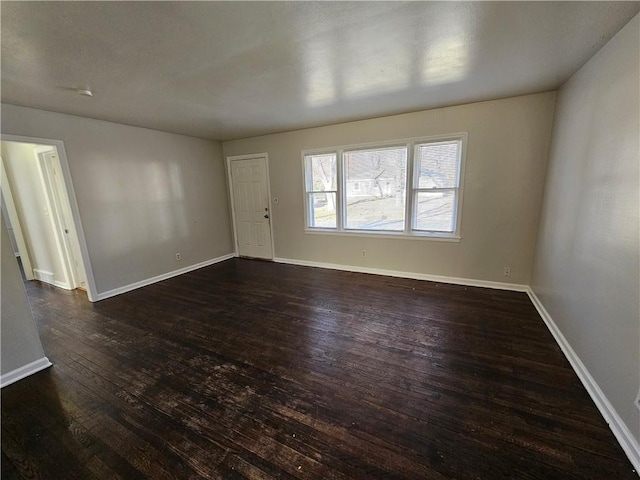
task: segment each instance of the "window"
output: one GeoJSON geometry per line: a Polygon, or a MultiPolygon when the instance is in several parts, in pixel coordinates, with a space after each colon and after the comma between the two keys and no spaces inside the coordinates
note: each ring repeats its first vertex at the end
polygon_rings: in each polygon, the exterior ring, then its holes
{"type": "Polygon", "coordinates": [[[417,231],[455,232],[456,215],[457,191],[459,187],[459,142],[446,142],[416,144],[415,149],[414,184],[413,193],[414,211],[412,228],[417,231]]]}
{"type": "Polygon", "coordinates": [[[352,146],[330,149],[319,152],[303,152],[305,178],[306,228],[310,231],[360,234],[364,233],[452,238],[459,238],[463,171],[466,134],[458,134],[449,136],[425,138],[364,147],[352,146]]]}
{"type": "Polygon", "coordinates": [[[346,188],[344,228],[348,230],[376,230],[403,231],[405,216],[405,195],[407,154],[406,147],[395,147],[383,149],[348,151],[343,153],[344,175],[347,185],[354,183],[353,190],[346,188]],[[360,188],[360,180],[362,184],[365,188],[360,188]]]}
{"type": "Polygon", "coordinates": [[[307,212],[308,226],[315,228],[337,228],[337,222],[336,210],[337,200],[337,179],[336,154],[321,154],[317,155],[310,155],[305,157],[305,176],[307,203],[307,212]]]}

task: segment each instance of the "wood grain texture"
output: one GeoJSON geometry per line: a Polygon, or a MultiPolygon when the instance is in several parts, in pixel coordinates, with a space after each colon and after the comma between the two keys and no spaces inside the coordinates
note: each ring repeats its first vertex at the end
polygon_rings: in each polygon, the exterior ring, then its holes
{"type": "Polygon", "coordinates": [[[2,478],[47,479],[123,478],[182,479],[488,479],[638,479],[628,460],[525,294],[239,259],[234,259],[91,305],[83,292],[67,292],[34,281],[26,284],[46,352],[55,366],[2,390],[2,478]]]}

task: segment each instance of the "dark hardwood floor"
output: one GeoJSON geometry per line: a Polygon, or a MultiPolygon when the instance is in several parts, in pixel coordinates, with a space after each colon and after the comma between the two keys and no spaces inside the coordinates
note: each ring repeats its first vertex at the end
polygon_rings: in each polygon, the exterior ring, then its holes
{"type": "Polygon", "coordinates": [[[35,282],[26,285],[47,355],[55,366],[2,390],[2,478],[47,479],[113,478],[326,479],[580,479],[638,479],[607,426],[525,294],[245,260],[234,259],[94,304],[88,302],[83,292],[67,292],[35,282]]]}

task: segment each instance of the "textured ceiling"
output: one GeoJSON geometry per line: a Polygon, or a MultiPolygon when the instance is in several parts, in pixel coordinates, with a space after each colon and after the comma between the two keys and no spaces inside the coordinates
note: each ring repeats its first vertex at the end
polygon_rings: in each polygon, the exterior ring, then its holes
{"type": "Polygon", "coordinates": [[[404,112],[556,89],[639,11],[639,2],[157,2],[2,2],[1,36],[2,102],[10,103],[219,140],[226,140],[404,112]],[[95,95],[91,98],[76,95],[71,88],[90,87],[95,95]]]}

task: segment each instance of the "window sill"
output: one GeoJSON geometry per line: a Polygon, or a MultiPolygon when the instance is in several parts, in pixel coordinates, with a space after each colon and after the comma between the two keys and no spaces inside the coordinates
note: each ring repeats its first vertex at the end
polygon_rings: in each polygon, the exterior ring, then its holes
{"type": "Polygon", "coordinates": [[[341,231],[326,229],[312,229],[308,228],[304,230],[306,234],[314,234],[353,237],[362,237],[384,239],[394,238],[406,240],[422,240],[433,241],[456,242],[460,242],[463,237],[452,234],[417,233],[408,235],[403,232],[377,232],[375,233],[367,231],[341,231]]]}

